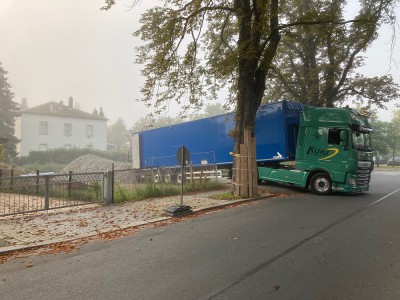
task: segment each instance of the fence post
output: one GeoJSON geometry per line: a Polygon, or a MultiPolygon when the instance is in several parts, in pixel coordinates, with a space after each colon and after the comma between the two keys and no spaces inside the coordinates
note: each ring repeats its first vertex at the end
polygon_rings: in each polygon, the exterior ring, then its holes
{"type": "Polygon", "coordinates": [[[50,176],[48,175],[46,176],[45,177],[45,210],[49,210],[49,178],[50,176]]]}
{"type": "Polygon", "coordinates": [[[115,182],[114,178],[115,174],[114,163],[112,165],[112,169],[111,182],[112,180],[111,187],[111,203],[114,203],[114,180],[115,182]]]}
{"type": "Polygon", "coordinates": [[[36,172],[36,195],[39,195],[39,179],[40,179],[39,175],[40,173],[38,169],[36,172]]]}
{"type": "Polygon", "coordinates": [[[72,181],[72,171],[69,171],[68,180],[68,198],[71,198],[72,181]]]}
{"type": "Polygon", "coordinates": [[[14,190],[13,189],[13,181],[14,171],[12,168],[10,171],[10,191],[14,190]]]}
{"type": "Polygon", "coordinates": [[[111,171],[107,171],[105,174],[105,189],[104,200],[106,204],[112,204],[113,202],[113,172],[111,171]]]}

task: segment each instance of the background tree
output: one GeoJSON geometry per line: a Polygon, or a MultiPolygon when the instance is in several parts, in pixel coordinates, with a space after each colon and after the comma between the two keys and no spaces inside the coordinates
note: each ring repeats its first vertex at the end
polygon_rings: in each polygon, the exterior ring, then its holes
{"type": "Polygon", "coordinates": [[[365,51],[378,36],[378,30],[381,23],[394,23],[393,10],[394,1],[360,1],[360,8],[354,22],[348,23],[343,19],[347,1],[342,0],[330,1],[322,1],[302,0],[300,1],[286,1],[284,11],[289,22],[312,19],[316,14],[323,18],[333,19],[334,23],[317,24],[313,26],[298,26],[290,28],[283,37],[272,73],[272,80],[268,82],[266,101],[275,101],[283,98],[311,104],[317,106],[333,107],[341,104],[346,100],[354,100],[362,102],[368,106],[374,104],[382,108],[386,102],[399,98],[399,85],[395,84],[391,75],[370,78],[356,72],[357,69],[365,63],[362,55],[365,51]]]}
{"type": "Polygon", "coordinates": [[[388,129],[390,125],[390,122],[380,121],[378,118],[377,111],[373,110],[371,115],[372,125],[374,130],[372,136],[372,143],[377,166],[381,163],[380,158],[388,155],[390,150],[388,141],[389,139],[389,134],[388,129]]]}
{"type": "Polygon", "coordinates": [[[182,122],[182,118],[175,118],[168,116],[159,116],[149,115],[139,119],[132,127],[131,130],[133,132],[137,132],[149,129],[162,127],[165,126],[176,124],[182,122]]]}
{"type": "Polygon", "coordinates": [[[210,117],[222,114],[227,113],[226,109],[219,103],[210,103],[212,104],[207,104],[204,109],[204,114],[201,116],[206,117],[210,117]]]}
{"type": "Polygon", "coordinates": [[[116,147],[116,151],[126,152],[129,146],[129,132],[123,119],[122,118],[118,118],[118,120],[114,123],[108,126],[107,131],[108,131],[107,136],[108,143],[114,144],[116,147]]]}
{"type": "Polygon", "coordinates": [[[392,158],[399,155],[400,147],[400,110],[396,110],[395,112],[394,110],[393,116],[390,123],[388,127],[388,143],[391,150],[391,154],[392,158]]]}
{"type": "Polygon", "coordinates": [[[13,158],[17,155],[16,146],[19,141],[15,136],[15,123],[16,113],[18,106],[15,102],[12,101],[14,95],[11,90],[11,86],[8,82],[7,73],[2,67],[0,62],[0,137],[7,139],[7,143],[3,145],[3,158],[7,161],[13,158]]]}

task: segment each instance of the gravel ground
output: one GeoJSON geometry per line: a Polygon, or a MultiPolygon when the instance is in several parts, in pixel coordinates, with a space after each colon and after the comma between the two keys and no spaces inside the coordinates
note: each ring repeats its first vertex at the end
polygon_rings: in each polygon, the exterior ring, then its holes
{"type": "MultiPolygon", "coordinates": [[[[83,207],[64,209],[59,209],[45,212],[14,216],[0,217],[0,252],[7,252],[12,250],[58,242],[69,241],[81,238],[147,224],[170,219],[170,217],[166,216],[164,210],[171,206],[180,204],[180,196],[157,198],[133,202],[128,202],[118,205],[92,205],[83,207]]],[[[201,210],[242,202],[244,200],[215,200],[210,198],[211,195],[220,193],[223,191],[214,191],[190,195],[184,195],[183,204],[191,207],[194,212],[201,210]]]]}

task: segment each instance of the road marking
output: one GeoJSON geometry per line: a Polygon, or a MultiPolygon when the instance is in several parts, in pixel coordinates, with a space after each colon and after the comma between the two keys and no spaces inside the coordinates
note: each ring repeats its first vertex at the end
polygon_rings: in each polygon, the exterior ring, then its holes
{"type": "Polygon", "coordinates": [[[366,207],[370,207],[384,200],[394,194],[400,191],[400,188],[396,190],[381,198],[373,202],[369,205],[366,207]]]}
{"type": "Polygon", "coordinates": [[[299,248],[306,243],[318,237],[329,230],[341,224],[354,216],[371,207],[381,202],[387,198],[391,196],[400,191],[400,188],[399,188],[366,206],[361,208],[338,220],[328,225],[312,235],[307,237],[273,257],[241,275],[237,279],[218,290],[208,297],[207,299],[214,299],[243,281],[264,269],[273,263],[292,252],[299,248]]]}

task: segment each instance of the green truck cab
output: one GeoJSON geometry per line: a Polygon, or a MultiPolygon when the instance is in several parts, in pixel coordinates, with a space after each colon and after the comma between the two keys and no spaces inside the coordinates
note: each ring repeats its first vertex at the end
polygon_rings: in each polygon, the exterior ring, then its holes
{"type": "Polygon", "coordinates": [[[371,138],[372,128],[369,118],[350,108],[329,108],[305,106],[300,116],[299,126],[295,128],[297,137],[296,146],[295,161],[272,165],[265,164],[258,167],[259,180],[264,180],[308,188],[318,194],[328,194],[332,191],[336,192],[355,193],[364,192],[369,190],[371,174],[373,167],[373,150],[371,146],[371,138]]]}

